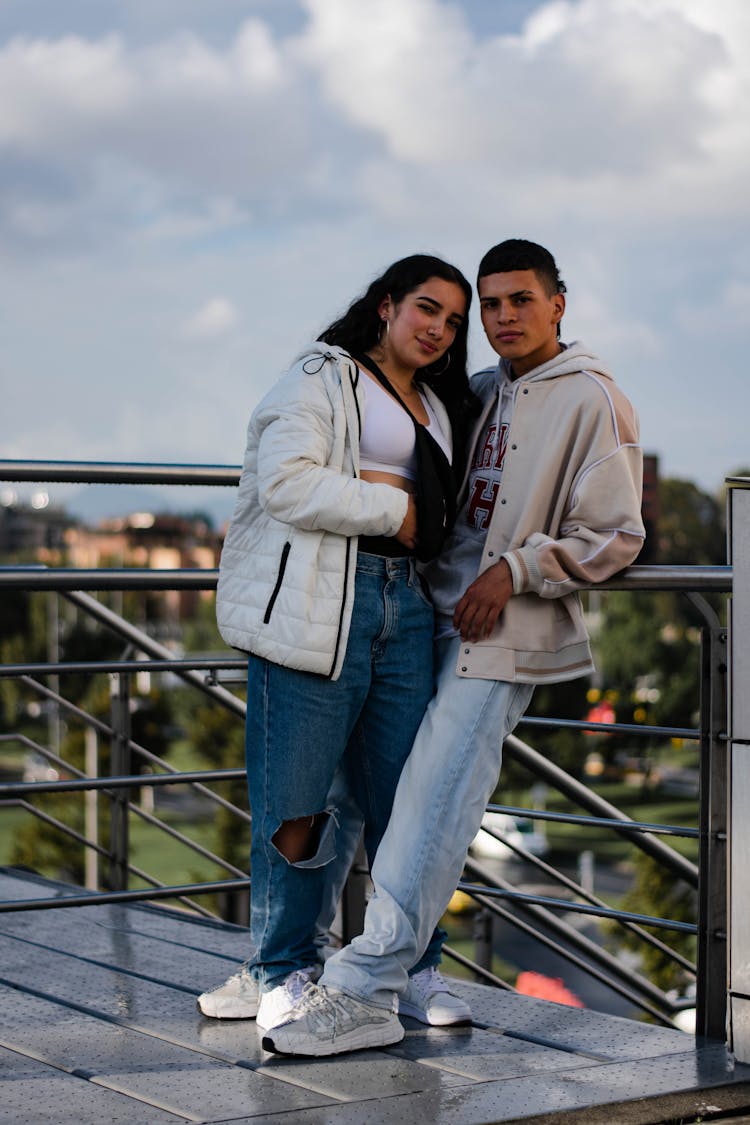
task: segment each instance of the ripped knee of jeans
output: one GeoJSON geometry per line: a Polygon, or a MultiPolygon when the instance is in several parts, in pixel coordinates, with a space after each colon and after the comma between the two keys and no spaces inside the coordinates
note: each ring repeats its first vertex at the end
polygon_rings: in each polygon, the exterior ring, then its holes
{"type": "Polygon", "coordinates": [[[337,821],[333,809],[327,809],[316,814],[282,821],[272,837],[271,841],[278,853],[292,866],[303,868],[315,868],[327,865],[335,856],[335,836],[337,821]]]}

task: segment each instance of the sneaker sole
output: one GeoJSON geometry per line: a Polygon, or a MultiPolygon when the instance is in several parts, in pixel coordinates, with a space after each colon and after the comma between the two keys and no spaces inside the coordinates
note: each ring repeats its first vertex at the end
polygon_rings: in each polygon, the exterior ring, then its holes
{"type": "Polygon", "coordinates": [[[449,1017],[441,1018],[431,1018],[425,1011],[414,1006],[399,998],[399,1013],[401,1016],[410,1017],[428,1026],[453,1026],[470,1025],[472,1021],[472,1013],[462,1015],[458,1014],[449,1017]]]}
{"type": "Polygon", "coordinates": [[[222,1010],[208,1010],[202,1004],[200,999],[197,999],[196,1005],[200,1013],[208,1018],[234,1020],[242,1020],[255,1019],[258,1009],[258,1005],[238,1005],[231,1007],[230,1005],[222,1006],[222,1010]]]}
{"type": "Polygon", "coordinates": [[[318,1044],[313,1043],[305,1051],[288,1049],[275,1043],[273,1035],[265,1035],[262,1039],[262,1049],[275,1054],[303,1057],[319,1057],[390,1045],[400,1042],[406,1033],[399,1023],[397,1027],[390,1026],[377,1030],[363,1030],[347,1035],[334,1044],[329,1041],[318,1044]]]}

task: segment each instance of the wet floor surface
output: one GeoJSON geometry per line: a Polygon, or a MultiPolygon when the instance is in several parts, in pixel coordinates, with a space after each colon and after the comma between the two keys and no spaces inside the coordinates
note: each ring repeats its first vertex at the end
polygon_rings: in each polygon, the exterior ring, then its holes
{"type": "MultiPolygon", "coordinates": [[[[436,1030],[405,1019],[406,1038],[396,1046],[328,1059],[284,1059],[264,1053],[253,1021],[214,1021],[201,1016],[194,1001],[198,993],[223,981],[247,955],[248,937],[242,928],[195,918],[167,908],[130,904],[0,913],[0,1123],[63,1123],[258,1122],[365,1125],[417,1125],[421,1121],[458,1125],[527,1120],[551,1113],[551,1120],[578,1121],[600,1109],[610,1123],[637,1119],[616,1106],[629,1106],[633,1112],[646,1099],[684,1093],[698,1105],[698,1093],[750,1083],[750,1066],[736,1065],[723,1044],[700,1044],[682,1032],[460,982],[455,987],[473,1006],[473,1026],[436,1030]]],[[[51,896],[61,887],[7,869],[0,872],[0,899],[14,901],[51,896]]]]}

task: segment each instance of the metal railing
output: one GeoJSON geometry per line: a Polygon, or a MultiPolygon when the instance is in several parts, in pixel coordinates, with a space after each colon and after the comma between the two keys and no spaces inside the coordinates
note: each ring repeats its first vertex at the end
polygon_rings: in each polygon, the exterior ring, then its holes
{"type": "MultiPolygon", "coordinates": [[[[180,772],[131,738],[129,693],[132,674],[146,670],[171,673],[240,720],[245,716],[245,703],[220,682],[238,681],[246,662],[238,657],[175,658],[173,652],[84,591],[213,590],[217,576],[216,570],[81,569],[16,566],[0,568],[0,591],[56,592],[148,659],[5,664],[0,671],[111,743],[111,766],[108,778],[88,777],[49,748],[25,739],[30,749],[71,776],[66,780],[4,783],[0,787],[0,803],[20,806],[107,861],[106,891],[0,904],[0,912],[176,897],[204,915],[208,912],[194,898],[216,893],[249,895],[250,881],[246,873],[131,800],[128,791],[182,783],[249,824],[247,811],[219,796],[207,784],[244,777],[244,768],[180,772]],[[222,869],[230,878],[167,887],[129,861],[129,822],[134,814],[222,869]],[[106,849],[34,806],[30,799],[40,793],[103,792],[111,802],[111,839],[106,849]],[[54,684],[72,674],[108,674],[111,684],[110,724],[74,704],[54,684]],[[132,771],[132,755],[160,773],[143,774],[132,771]],[[131,875],[150,885],[144,889],[129,889],[131,875]]],[[[699,728],[669,728],[525,718],[525,730],[555,725],[577,731],[695,739],[700,745],[700,822],[694,829],[633,821],[516,735],[506,740],[505,752],[537,778],[585,811],[586,816],[498,805],[489,808],[521,817],[608,828],[624,837],[698,892],[698,925],[616,910],[580,884],[493,831],[548,881],[560,885],[562,898],[522,892],[470,857],[460,887],[482,907],[475,928],[476,960],[448,951],[483,980],[506,988],[511,986],[491,972],[490,919],[498,917],[549,946],[653,1018],[668,1025],[682,1005],[579,932],[562,915],[575,914],[616,921],[642,941],[659,948],[697,978],[697,1032],[723,1039],[726,1008],[726,863],[727,807],[726,632],[703,595],[730,593],[733,576],[729,567],[635,566],[598,587],[604,590],[685,591],[703,618],[701,668],[701,719],[699,728]],[[697,935],[698,955],[696,967],[644,928],[697,935]],[[697,867],[671,848],[662,838],[679,835],[699,840],[700,856],[697,867]]],[[[0,479],[13,480],[234,485],[240,470],[229,466],[91,464],[76,462],[0,462],[0,479]]],[[[355,931],[364,902],[365,868],[356,864],[344,914],[343,939],[355,931]]]]}

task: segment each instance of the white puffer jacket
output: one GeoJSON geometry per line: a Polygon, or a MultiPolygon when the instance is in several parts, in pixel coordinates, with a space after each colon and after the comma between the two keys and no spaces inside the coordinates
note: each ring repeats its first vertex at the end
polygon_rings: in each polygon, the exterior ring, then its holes
{"type": "MultiPolygon", "coordinates": [[[[353,601],[357,535],[395,536],[407,512],[407,493],[389,485],[359,480],[359,445],[364,394],[356,361],[341,348],[319,342],[303,352],[255,410],[248,426],[246,451],[236,505],[222,553],[217,594],[217,619],[221,635],[228,644],[285,666],[338,678],[346,650],[353,601]]],[[[445,433],[451,432],[444,406],[431,392],[425,391],[445,433]]]]}

